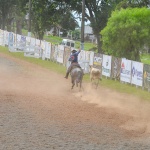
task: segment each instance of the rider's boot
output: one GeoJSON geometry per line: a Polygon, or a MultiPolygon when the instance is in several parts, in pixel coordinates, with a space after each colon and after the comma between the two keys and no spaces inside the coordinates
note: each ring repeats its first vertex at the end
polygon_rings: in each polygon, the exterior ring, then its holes
{"type": "Polygon", "coordinates": [[[64,78],[68,79],[69,73],[70,72],[67,72],[64,78]]]}

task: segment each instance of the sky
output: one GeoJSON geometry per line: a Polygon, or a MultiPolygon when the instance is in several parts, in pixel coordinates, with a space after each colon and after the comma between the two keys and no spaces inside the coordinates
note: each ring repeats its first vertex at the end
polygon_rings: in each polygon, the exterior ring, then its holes
{"type": "MultiPolygon", "coordinates": [[[[78,14],[73,13],[73,14],[76,18],[77,23],[78,21],[79,27],[81,27],[82,15],[81,13],[80,18],[79,20],[79,16],[76,15],[78,14]]],[[[85,25],[91,24],[90,23],[88,20],[86,23],[85,21],[85,25]]]]}

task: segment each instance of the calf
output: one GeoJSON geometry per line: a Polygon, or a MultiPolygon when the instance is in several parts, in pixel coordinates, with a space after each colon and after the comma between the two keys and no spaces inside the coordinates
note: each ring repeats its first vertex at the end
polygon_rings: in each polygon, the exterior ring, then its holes
{"type": "Polygon", "coordinates": [[[101,70],[96,68],[93,68],[91,65],[90,67],[90,77],[91,83],[93,80],[97,80],[96,87],[97,89],[99,82],[100,79],[101,81],[101,70]]]}

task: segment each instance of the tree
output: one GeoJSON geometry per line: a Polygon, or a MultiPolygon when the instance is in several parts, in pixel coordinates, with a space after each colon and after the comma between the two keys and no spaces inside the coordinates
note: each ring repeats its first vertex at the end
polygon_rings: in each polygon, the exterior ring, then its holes
{"type": "MultiPolygon", "coordinates": [[[[114,10],[115,6],[122,0],[115,0],[117,1],[111,0],[86,0],[85,3],[85,21],[88,20],[90,21],[90,26],[92,27],[94,35],[95,35],[97,39],[97,45],[99,54],[100,53],[102,53],[101,45],[102,46],[100,39],[101,37],[100,32],[106,25],[107,21],[111,14],[111,11],[114,10]]],[[[69,2],[66,0],[66,3],[72,7],[70,8],[78,14],[81,14],[82,12],[82,1],[80,0],[69,1],[69,2]]]]}
{"type": "Polygon", "coordinates": [[[74,31],[76,27],[79,27],[77,21],[76,21],[74,16],[73,15],[70,10],[68,12],[67,10],[63,16],[62,15],[59,17],[59,21],[58,22],[60,26],[61,26],[63,31],[70,31],[68,30],[74,31]]]}
{"type": "Polygon", "coordinates": [[[149,28],[150,22],[150,10],[146,8],[129,8],[127,9],[117,10],[113,12],[111,17],[109,19],[107,25],[101,32],[102,36],[103,48],[105,52],[105,53],[118,57],[124,57],[131,60],[140,61],[140,59],[139,52],[144,50],[144,48],[149,46],[150,44],[150,26],[149,28]]]}
{"type": "Polygon", "coordinates": [[[7,24],[7,20],[11,11],[12,8],[15,3],[15,0],[6,0],[8,1],[4,0],[0,0],[0,9],[1,21],[2,21],[1,25],[1,29],[5,30],[5,28],[7,24]]]}
{"type": "Polygon", "coordinates": [[[74,30],[77,25],[77,23],[74,18],[72,14],[71,13],[70,8],[66,3],[61,0],[55,0],[51,1],[47,0],[32,0],[32,13],[31,18],[32,16],[32,30],[34,34],[35,34],[37,38],[42,39],[43,39],[44,33],[46,29],[50,30],[53,26],[54,28],[59,26],[62,30],[62,31],[73,30],[74,30]]]}
{"type": "Polygon", "coordinates": [[[137,8],[148,7],[150,5],[150,1],[148,0],[124,0],[119,3],[118,4],[116,7],[117,10],[119,10],[123,8],[125,9],[131,7],[132,8],[139,7],[137,8]]]}
{"type": "Polygon", "coordinates": [[[8,1],[4,0],[0,0],[0,11],[1,23],[0,25],[3,30],[5,30],[7,26],[7,31],[12,31],[12,24],[16,23],[16,29],[17,27],[16,32],[19,34],[23,33],[22,32],[22,26],[24,19],[25,14],[25,10],[26,2],[27,4],[28,0],[6,0],[8,1]]]}

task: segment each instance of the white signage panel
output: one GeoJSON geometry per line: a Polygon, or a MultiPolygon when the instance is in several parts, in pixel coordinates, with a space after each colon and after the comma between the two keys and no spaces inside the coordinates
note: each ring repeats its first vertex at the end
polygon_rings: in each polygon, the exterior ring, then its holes
{"type": "Polygon", "coordinates": [[[102,66],[102,75],[107,76],[105,77],[110,77],[111,75],[111,56],[105,55],[103,55],[102,66]]]}
{"type": "Polygon", "coordinates": [[[132,74],[131,83],[137,85],[138,86],[142,86],[143,84],[143,63],[132,61],[132,74]]]}
{"type": "Polygon", "coordinates": [[[121,69],[120,76],[120,80],[124,82],[131,83],[131,60],[128,60],[123,58],[121,62],[121,69]]]}

